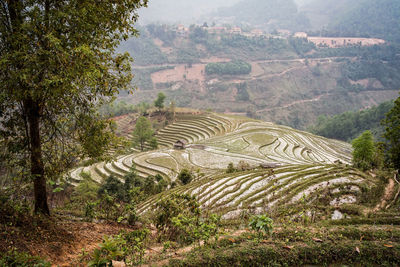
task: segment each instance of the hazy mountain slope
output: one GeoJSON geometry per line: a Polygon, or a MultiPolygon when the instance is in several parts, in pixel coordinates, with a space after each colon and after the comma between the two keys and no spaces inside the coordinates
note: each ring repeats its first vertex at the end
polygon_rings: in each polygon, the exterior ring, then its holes
{"type": "Polygon", "coordinates": [[[351,9],[336,21],[332,20],[330,28],[346,36],[367,36],[384,38],[384,39],[392,41],[400,42],[400,1],[396,0],[362,0],[356,5],[354,9],[351,9]]]}
{"type": "Polygon", "coordinates": [[[146,24],[154,22],[164,22],[176,23],[180,22],[185,23],[193,23],[197,20],[199,16],[215,11],[217,8],[225,6],[230,6],[234,4],[240,0],[171,0],[150,0],[147,8],[143,8],[139,13],[140,17],[139,23],[146,24]]]}
{"type": "Polygon", "coordinates": [[[228,8],[221,8],[218,13],[219,16],[226,17],[234,17],[236,23],[248,23],[254,25],[261,25],[268,29],[277,29],[281,28],[298,30],[302,29],[306,29],[309,25],[307,18],[298,13],[297,6],[293,0],[245,0],[247,1],[242,1],[228,8]]]}
{"type": "Polygon", "coordinates": [[[329,24],[341,17],[347,12],[355,7],[360,2],[364,0],[311,0],[304,5],[300,7],[300,11],[305,13],[305,14],[310,20],[312,29],[320,29],[324,28],[329,24]]]}
{"type": "Polygon", "coordinates": [[[315,0],[299,9],[310,19],[313,30],[319,30],[324,29],[328,32],[322,32],[323,35],[338,36],[350,36],[377,37],[392,41],[400,41],[400,1],[396,0],[315,0]]]}

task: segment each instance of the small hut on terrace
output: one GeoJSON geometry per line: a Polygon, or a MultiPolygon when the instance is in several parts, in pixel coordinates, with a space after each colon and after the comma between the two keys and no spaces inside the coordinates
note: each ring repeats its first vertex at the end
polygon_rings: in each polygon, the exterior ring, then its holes
{"type": "Polygon", "coordinates": [[[187,145],[186,141],[181,139],[181,140],[176,141],[174,145],[174,148],[177,149],[185,149],[186,147],[186,143],[187,145]]]}

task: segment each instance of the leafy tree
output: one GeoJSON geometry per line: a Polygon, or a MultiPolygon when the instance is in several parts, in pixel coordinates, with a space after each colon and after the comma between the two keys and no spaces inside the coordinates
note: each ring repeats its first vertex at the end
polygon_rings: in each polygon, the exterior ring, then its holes
{"type": "MultiPolygon", "coordinates": [[[[103,149],[87,151],[76,145],[76,141],[87,141],[81,136],[87,132],[82,129],[90,129],[94,124],[97,131],[105,132],[107,128],[105,124],[98,126],[96,107],[122,89],[126,88],[132,77],[129,56],[115,53],[115,49],[121,40],[126,39],[137,31],[132,27],[137,18],[136,9],[147,4],[147,0],[98,1],[90,0],[33,0],[29,1],[17,0],[0,0],[0,94],[2,115],[0,122],[0,138],[9,140],[7,150],[20,160],[20,167],[25,171],[27,180],[33,181],[35,212],[50,214],[47,202],[46,179],[55,178],[77,158],[73,153],[80,152],[81,156],[97,156],[103,149]]],[[[100,145],[108,144],[103,139],[95,137],[100,145]]]]}
{"type": "Polygon", "coordinates": [[[222,63],[210,63],[206,65],[206,69],[205,70],[207,75],[217,74],[220,75],[236,75],[247,74],[251,73],[252,68],[250,64],[246,62],[238,60],[235,61],[222,63]]]}
{"type": "Polygon", "coordinates": [[[226,168],[226,173],[233,173],[237,171],[234,167],[233,163],[231,163],[233,162],[229,163],[227,169],[226,168]]]}
{"type": "Polygon", "coordinates": [[[113,196],[117,198],[118,199],[124,199],[125,195],[124,189],[124,185],[120,180],[115,177],[111,175],[106,180],[101,186],[98,191],[98,194],[101,195],[108,194],[113,196]]]}
{"type": "Polygon", "coordinates": [[[150,147],[153,149],[157,149],[158,147],[158,142],[156,137],[152,137],[149,142],[150,147]]]}
{"type": "Polygon", "coordinates": [[[367,130],[368,131],[363,132],[360,136],[353,140],[352,145],[354,150],[353,153],[353,162],[356,167],[365,170],[371,168],[374,160],[375,150],[374,139],[372,134],[371,131],[367,130]]]}
{"type": "Polygon", "coordinates": [[[151,140],[154,134],[154,130],[152,128],[150,120],[143,116],[138,118],[133,134],[134,139],[134,143],[139,145],[142,152],[143,150],[144,152],[144,147],[145,143],[151,140]]]}
{"type": "Polygon", "coordinates": [[[178,179],[185,185],[191,182],[193,178],[193,176],[191,172],[187,169],[182,169],[178,176],[178,179]]]}
{"type": "Polygon", "coordinates": [[[386,130],[384,136],[389,143],[389,154],[392,165],[397,169],[400,169],[400,97],[395,101],[395,105],[386,116],[386,119],[382,122],[386,126],[386,130]]]}
{"type": "Polygon", "coordinates": [[[166,97],[164,93],[160,92],[159,94],[158,92],[158,96],[154,103],[156,108],[157,107],[160,110],[164,108],[164,102],[166,97]]]}

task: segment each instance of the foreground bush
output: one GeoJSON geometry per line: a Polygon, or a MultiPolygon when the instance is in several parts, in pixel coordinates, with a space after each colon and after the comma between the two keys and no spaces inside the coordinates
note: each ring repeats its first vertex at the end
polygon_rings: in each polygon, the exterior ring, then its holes
{"type": "Polygon", "coordinates": [[[49,267],[52,265],[48,262],[47,262],[39,257],[33,256],[30,255],[26,253],[22,253],[15,250],[12,250],[5,254],[4,256],[0,257],[0,266],[17,267],[24,266],[29,267],[27,266],[42,267],[49,267]]]}

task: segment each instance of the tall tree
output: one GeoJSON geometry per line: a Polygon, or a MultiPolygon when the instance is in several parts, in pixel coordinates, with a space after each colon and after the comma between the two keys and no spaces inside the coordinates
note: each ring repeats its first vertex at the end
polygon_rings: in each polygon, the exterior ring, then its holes
{"type": "Polygon", "coordinates": [[[141,151],[144,151],[144,147],[145,143],[150,141],[155,142],[151,140],[153,139],[154,131],[152,128],[150,120],[145,117],[141,116],[143,117],[139,117],[136,123],[135,128],[133,132],[134,143],[140,146],[141,151]]]}
{"type": "Polygon", "coordinates": [[[103,136],[108,127],[107,123],[97,121],[96,106],[110,98],[121,89],[125,89],[132,78],[129,55],[115,54],[115,49],[120,41],[136,33],[133,25],[137,18],[136,10],[147,4],[146,0],[0,0],[0,96],[1,102],[0,139],[7,140],[8,152],[14,153],[14,157],[20,160],[21,168],[27,167],[27,175],[34,183],[35,212],[49,214],[47,199],[46,179],[55,178],[78,156],[97,156],[105,149],[95,149],[90,143],[94,140],[101,148],[109,138],[103,136]],[[75,145],[78,140],[82,145],[75,145]]]}
{"type": "Polygon", "coordinates": [[[374,158],[375,152],[375,148],[374,139],[372,134],[371,131],[367,130],[368,131],[363,132],[360,136],[353,140],[352,145],[354,150],[353,153],[353,162],[355,166],[364,170],[370,169],[372,166],[374,158]]]}
{"type": "Polygon", "coordinates": [[[154,103],[156,108],[157,107],[160,110],[164,108],[164,102],[166,97],[164,93],[160,92],[159,94],[158,92],[158,96],[154,103]]]}
{"type": "Polygon", "coordinates": [[[400,170],[400,96],[395,102],[395,106],[387,113],[386,118],[383,123],[386,127],[385,131],[384,136],[388,141],[389,145],[389,152],[390,160],[393,166],[398,170],[400,170]]]}

